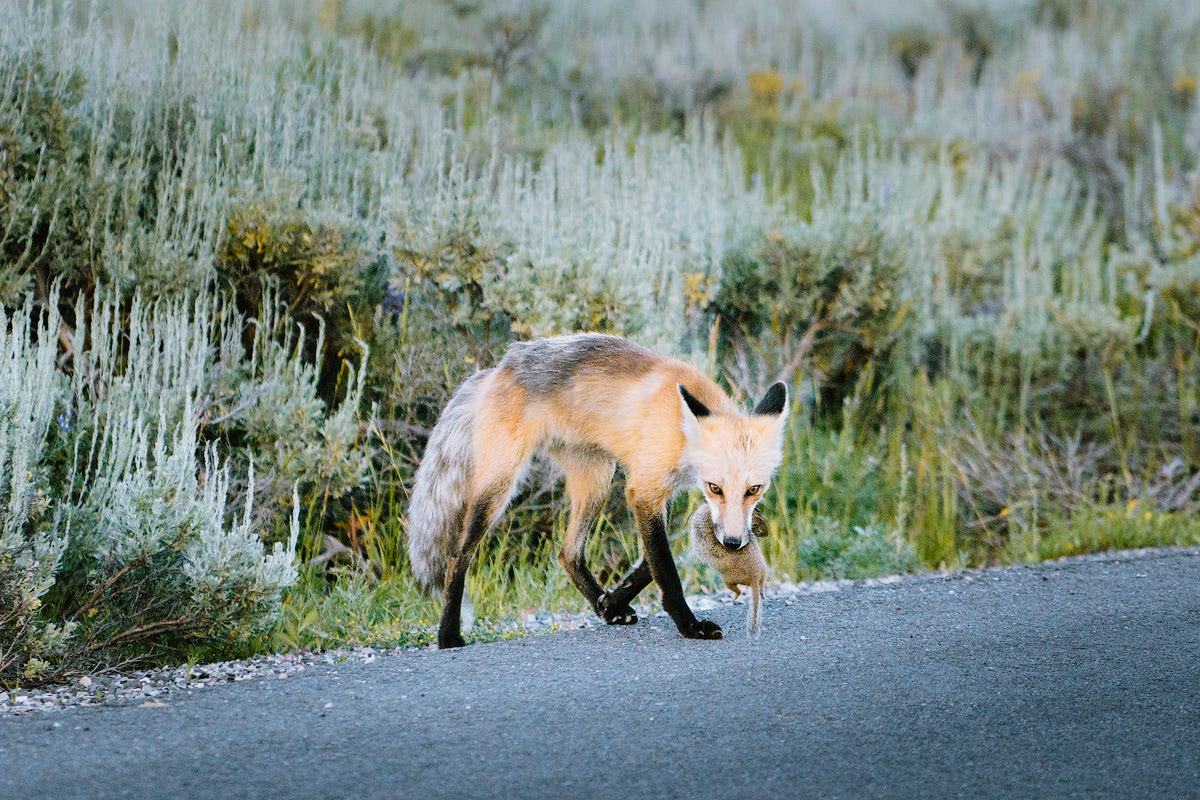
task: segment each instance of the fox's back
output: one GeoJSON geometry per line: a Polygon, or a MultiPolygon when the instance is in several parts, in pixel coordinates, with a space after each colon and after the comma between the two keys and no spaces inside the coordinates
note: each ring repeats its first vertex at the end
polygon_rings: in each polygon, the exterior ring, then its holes
{"type": "Polygon", "coordinates": [[[661,355],[614,335],[586,333],[513,343],[497,367],[497,378],[516,387],[523,396],[521,405],[527,423],[542,426],[545,438],[569,445],[599,446],[623,462],[654,438],[659,448],[682,448],[679,402],[676,385],[681,384],[715,409],[725,409],[732,403],[717,385],[689,364],[661,355]]]}
{"type": "Polygon", "coordinates": [[[581,383],[590,384],[597,381],[634,380],[647,374],[667,361],[665,357],[617,336],[593,333],[584,333],[512,343],[498,366],[500,370],[509,373],[531,400],[549,399],[581,383]]]}

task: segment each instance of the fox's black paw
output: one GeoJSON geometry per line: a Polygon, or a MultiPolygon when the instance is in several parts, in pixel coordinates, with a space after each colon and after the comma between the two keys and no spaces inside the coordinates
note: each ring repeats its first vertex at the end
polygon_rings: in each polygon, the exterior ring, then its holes
{"type": "Polygon", "coordinates": [[[609,595],[603,594],[598,602],[598,610],[600,615],[608,625],[632,625],[638,621],[637,615],[630,605],[608,606],[609,595]]]}
{"type": "Polygon", "coordinates": [[[713,622],[708,620],[697,620],[688,625],[680,627],[680,632],[685,638],[700,639],[721,639],[723,636],[720,626],[713,622]]]}
{"type": "Polygon", "coordinates": [[[444,634],[439,633],[438,642],[438,649],[449,649],[462,647],[467,644],[460,633],[442,635],[444,634]]]}
{"type": "Polygon", "coordinates": [[[614,625],[630,625],[634,624],[639,620],[636,613],[630,606],[626,605],[619,608],[604,609],[603,617],[607,624],[614,625]]]}

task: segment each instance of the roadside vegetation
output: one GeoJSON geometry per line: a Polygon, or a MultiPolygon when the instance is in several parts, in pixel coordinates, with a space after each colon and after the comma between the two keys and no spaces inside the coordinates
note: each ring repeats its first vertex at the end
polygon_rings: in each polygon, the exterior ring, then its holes
{"type": "MultiPolygon", "coordinates": [[[[29,685],[85,670],[149,661],[198,661],[274,649],[425,642],[438,607],[415,587],[404,557],[407,491],[435,416],[463,377],[496,361],[509,340],[584,330],[613,332],[694,362],[747,404],[777,378],[790,382],[795,400],[784,464],[764,504],[771,535],[762,544],[776,578],[847,577],[1036,560],[1104,549],[1200,542],[1200,8],[1183,0],[932,0],[908,4],[827,2],[655,0],[629,2],[260,0],[239,5],[125,0],[44,3],[0,2],[0,683],[29,685]]],[[[563,526],[560,481],[540,468],[476,561],[467,589],[490,624],[537,608],[584,609],[556,559],[563,526]]],[[[588,546],[600,582],[616,582],[638,552],[617,488],[588,546]]],[[[681,574],[692,591],[720,585],[686,554],[679,534],[681,574]]],[[[695,501],[678,499],[676,529],[695,501]]]]}

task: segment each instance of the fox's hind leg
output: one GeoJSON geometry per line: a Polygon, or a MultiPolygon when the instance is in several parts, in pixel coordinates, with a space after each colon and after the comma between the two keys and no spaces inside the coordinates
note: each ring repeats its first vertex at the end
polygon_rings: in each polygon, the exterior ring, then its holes
{"type": "Polygon", "coordinates": [[[572,504],[566,537],[559,559],[571,580],[588,601],[598,615],[610,624],[633,624],[637,618],[630,607],[609,609],[599,605],[604,592],[587,567],[585,557],[585,545],[594,525],[596,517],[610,487],[615,465],[611,459],[596,456],[568,448],[555,448],[550,451],[566,472],[566,487],[572,504]]]}
{"type": "Polygon", "coordinates": [[[501,486],[485,491],[468,505],[462,543],[456,556],[450,558],[447,567],[444,590],[444,606],[439,626],[438,641],[439,649],[464,646],[465,642],[461,634],[461,609],[466,576],[471,560],[481,540],[507,505],[510,486],[501,486]]]}
{"type": "Polygon", "coordinates": [[[471,559],[480,541],[491,526],[491,522],[502,509],[497,507],[507,494],[502,492],[498,498],[494,495],[479,497],[468,505],[466,517],[468,521],[464,530],[463,540],[457,554],[448,560],[443,594],[444,604],[438,632],[438,649],[459,647],[465,644],[461,634],[461,608],[466,576],[471,559]]]}
{"type": "MultiPolygon", "coordinates": [[[[474,445],[476,471],[472,478],[470,498],[466,506],[460,543],[456,555],[450,558],[447,565],[444,586],[444,605],[438,632],[439,649],[464,646],[465,642],[461,634],[461,609],[466,576],[471,560],[483,537],[503,512],[533,453],[536,442],[518,438],[515,430],[492,421],[491,425],[484,425],[476,433],[474,445]]],[[[486,415],[481,415],[481,421],[488,422],[486,415]]]]}

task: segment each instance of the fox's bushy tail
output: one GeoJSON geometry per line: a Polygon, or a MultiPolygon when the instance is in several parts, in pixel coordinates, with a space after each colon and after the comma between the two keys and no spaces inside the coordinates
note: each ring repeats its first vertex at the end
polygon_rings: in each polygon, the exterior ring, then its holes
{"type": "Polygon", "coordinates": [[[427,588],[440,593],[449,559],[454,553],[459,543],[473,470],[472,441],[475,402],[481,381],[491,370],[475,372],[460,386],[437,420],[416,473],[407,516],[408,552],[414,576],[427,588]]]}

